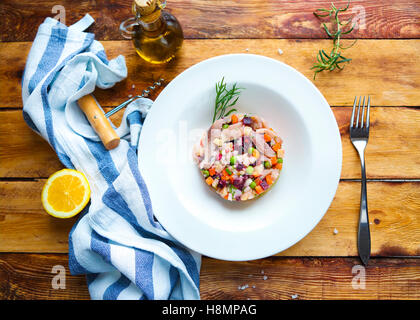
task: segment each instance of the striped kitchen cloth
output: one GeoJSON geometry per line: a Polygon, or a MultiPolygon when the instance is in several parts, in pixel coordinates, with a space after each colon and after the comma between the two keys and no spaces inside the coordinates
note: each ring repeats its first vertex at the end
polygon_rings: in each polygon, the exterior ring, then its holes
{"type": "Polygon", "coordinates": [[[91,33],[82,32],[94,21],[87,15],[77,23],[68,27],[48,17],[40,27],[29,54],[22,82],[23,110],[24,119],[30,127],[48,141],[66,167],[82,171],[88,178],[92,192],[90,205],[72,229],[69,238],[69,265],[72,275],[86,274],[91,299],[199,299],[199,273],[201,261],[201,256],[184,247],[169,235],[154,217],[152,205],[147,188],[140,172],[137,159],[137,145],[141,125],[152,103],[149,99],[140,99],[130,105],[125,112],[121,126],[115,130],[124,138],[116,149],[107,151],[94,133],[75,102],[79,98],[94,91],[95,87],[108,88],[128,75],[123,55],[108,61],[103,47],[91,33]]]}

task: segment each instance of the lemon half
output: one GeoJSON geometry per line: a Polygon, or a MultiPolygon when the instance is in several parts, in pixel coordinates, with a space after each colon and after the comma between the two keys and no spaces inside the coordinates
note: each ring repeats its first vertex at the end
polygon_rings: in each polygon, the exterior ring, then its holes
{"type": "Polygon", "coordinates": [[[44,186],[42,192],[42,203],[48,214],[58,218],[70,218],[82,211],[89,201],[91,192],[88,181],[83,173],[72,169],[63,169],[50,176],[44,186]]]}

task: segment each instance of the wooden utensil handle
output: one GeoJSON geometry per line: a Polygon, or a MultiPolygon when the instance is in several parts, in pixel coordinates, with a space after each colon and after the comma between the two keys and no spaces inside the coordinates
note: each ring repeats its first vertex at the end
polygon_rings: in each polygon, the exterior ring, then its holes
{"type": "Polygon", "coordinates": [[[107,150],[113,149],[119,145],[120,138],[115,131],[111,125],[109,120],[105,116],[103,112],[92,95],[86,95],[78,100],[78,103],[81,109],[84,113],[93,128],[100,138],[104,145],[107,150]]]}

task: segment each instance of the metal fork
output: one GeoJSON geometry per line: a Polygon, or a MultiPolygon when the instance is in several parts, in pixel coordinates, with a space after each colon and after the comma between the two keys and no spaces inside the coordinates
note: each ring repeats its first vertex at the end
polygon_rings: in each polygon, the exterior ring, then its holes
{"type": "Polygon", "coordinates": [[[366,108],[365,97],[363,97],[363,104],[361,118],[360,115],[361,103],[362,97],[359,97],[358,104],[357,103],[357,95],[354,101],[350,126],[350,138],[353,145],[358,152],[361,163],[362,180],[361,187],[360,215],[359,219],[358,236],[358,249],[359,255],[364,265],[367,265],[370,257],[371,248],[371,244],[369,224],[367,198],[366,182],[365,161],[364,153],[368,141],[369,135],[370,109],[370,96],[368,96],[367,104],[367,108],[366,108]],[[357,117],[354,123],[355,113],[357,112],[357,117]],[[366,116],[366,121],[364,121],[366,109],[367,109],[366,116]],[[356,104],[357,106],[356,112],[356,104]]]}

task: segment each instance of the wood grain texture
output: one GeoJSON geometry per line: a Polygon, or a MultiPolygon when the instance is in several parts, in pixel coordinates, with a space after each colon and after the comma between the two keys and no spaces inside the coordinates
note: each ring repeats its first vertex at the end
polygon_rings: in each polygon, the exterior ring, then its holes
{"type": "MultiPolygon", "coordinates": [[[[45,180],[19,181],[0,182],[0,252],[15,252],[64,253],[68,251],[68,233],[78,217],[66,220],[57,219],[49,216],[43,210],[40,197],[41,190],[45,180]]],[[[396,183],[368,182],[368,195],[369,213],[372,242],[372,256],[388,257],[395,256],[420,256],[420,217],[418,213],[420,209],[420,183],[396,183]]],[[[357,256],[357,231],[360,193],[360,182],[340,182],[334,201],[322,220],[309,235],[294,246],[280,254],[284,256],[357,256]],[[338,229],[338,234],[334,234],[334,229],[338,229]]]]}
{"type": "MultiPolygon", "coordinates": [[[[311,13],[318,8],[329,8],[331,0],[323,1],[316,0],[306,1],[278,0],[257,1],[243,0],[220,0],[216,1],[200,0],[169,0],[168,5],[168,11],[172,12],[178,19],[183,27],[185,38],[326,38],[325,32],[320,28],[320,21],[311,13]]],[[[58,4],[65,8],[66,19],[65,23],[69,25],[79,20],[85,14],[89,12],[97,22],[88,30],[94,33],[99,40],[115,40],[122,39],[119,33],[119,23],[131,16],[131,1],[102,1],[64,0],[57,3],[46,0],[39,1],[29,0],[14,1],[10,0],[3,0],[0,4],[0,14],[3,19],[0,29],[0,41],[32,41],[36,34],[37,27],[47,17],[54,17],[58,12],[52,12],[52,7],[58,4]]],[[[420,38],[420,23],[418,17],[420,13],[420,2],[405,0],[394,1],[390,0],[383,0],[379,3],[373,0],[353,0],[350,5],[354,15],[365,13],[365,21],[355,20],[360,27],[349,36],[357,38],[420,38]]],[[[344,7],[348,1],[333,1],[339,7],[344,7]]],[[[343,21],[351,14],[351,11],[343,15],[343,21]]]]}
{"type": "MultiPolygon", "coordinates": [[[[292,295],[297,295],[297,299],[420,299],[420,259],[372,259],[365,272],[365,289],[353,288],[352,281],[357,272],[353,267],[360,264],[357,258],[285,258],[273,257],[268,259],[245,262],[229,262],[211,259],[203,258],[200,282],[201,298],[205,300],[212,299],[242,300],[251,299],[292,299],[292,295]],[[237,287],[246,285],[250,286],[242,291],[237,287]]],[[[62,299],[90,299],[84,276],[71,276],[68,271],[68,258],[66,254],[4,254],[0,255],[0,299],[45,299],[49,300],[62,299]],[[56,290],[52,289],[51,282],[55,274],[51,273],[52,267],[59,264],[66,268],[66,289],[56,290]]]]}
{"type": "Polygon", "coordinates": [[[71,276],[68,267],[68,258],[67,254],[58,255],[36,254],[0,254],[0,300],[69,300],[90,299],[86,284],[86,280],[84,276],[71,276]],[[56,273],[52,273],[52,268],[57,265],[61,265],[66,269],[65,284],[67,289],[52,289],[52,281],[56,273]]]}
{"type": "Polygon", "coordinates": [[[417,299],[420,294],[420,259],[407,260],[392,259],[372,259],[366,269],[366,276],[365,289],[353,289],[352,282],[356,272],[352,273],[352,268],[360,263],[358,259],[328,258],[297,258],[291,259],[272,257],[261,260],[237,263],[208,259],[204,259],[201,275],[202,299],[292,299],[292,295],[297,295],[297,299],[417,299]],[[243,286],[247,284],[250,286],[244,290],[238,290],[238,286],[243,286]],[[268,277],[264,280],[264,275],[268,277]]]}
{"type": "MultiPolygon", "coordinates": [[[[331,106],[351,106],[355,95],[371,95],[373,106],[418,106],[420,102],[420,70],[417,65],[420,54],[420,40],[361,40],[353,47],[347,50],[346,56],[354,59],[343,71],[322,73],[318,75],[316,81],[312,81],[313,73],[310,69],[315,59],[316,52],[321,48],[331,48],[331,41],[323,40],[190,40],[185,42],[177,59],[165,65],[150,65],[140,59],[129,41],[104,41],[104,46],[109,58],[114,58],[121,54],[125,56],[128,70],[128,78],[107,90],[97,90],[95,95],[102,106],[115,106],[126,100],[129,94],[136,94],[162,76],[169,81],[189,67],[205,59],[219,55],[231,53],[252,53],[267,56],[286,63],[300,71],[315,84],[326,98],[331,106]],[[282,56],[277,52],[280,47],[283,51],[282,56]]],[[[21,107],[21,80],[31,42],[19,42],[17,43],[0,43],[0,60],[4,62],[0,66],[0,107],[21,107]]],[[[285,80],[279,77],[280,82],[285,80]]]]}
{"type": "MultiPolygon", "coordinates": [[[[374,107],[371,110],[371,126],[369,143],[366,151],[367,177],[371,179],[407,179],[420,178],[420,160],[419,156],[420,136],[420,108],[374,107]]],[[[0,126],[0,177],[25,178],[45,178],[63,167],[51,147],[39,136],[30,129],[24,121],[20,110],[0,111],[0,126]]],[[[351,107],[333,107],[333,111],[340,129],[342,140],[343,158],[341,178],[346,179],[360,179],[361,175],[359,158],[356,151],[350,142],[348,129],[351,115],[351,107]]],[[[113,122],[118,125],[122,116],[121,112],[112,117],[113,122]]]]}

